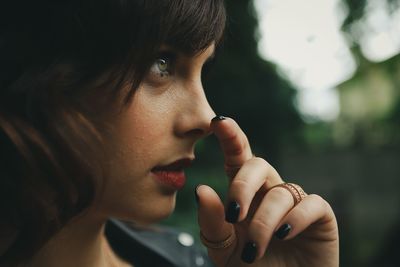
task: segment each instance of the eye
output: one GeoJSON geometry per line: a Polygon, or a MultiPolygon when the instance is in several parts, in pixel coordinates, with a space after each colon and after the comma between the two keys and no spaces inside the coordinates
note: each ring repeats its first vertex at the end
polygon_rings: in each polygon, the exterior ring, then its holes
{"type": "Polygon", "coordinates": [[[159,74],[159,75],[163,77],[164,76],[169,75],[169,64],[168,60],[159,58],[161,59],[157,59],[151,68],[151,72],[152,71],[159,74]]]}
{"type": "Polygon", "coordinates": [[[169,53],[161,53],[163,54],[159,55],[150,68],[150,72],[161,77],[169,76],[169,75],[173,74],[174,62],[175,57],[169,53]]]}

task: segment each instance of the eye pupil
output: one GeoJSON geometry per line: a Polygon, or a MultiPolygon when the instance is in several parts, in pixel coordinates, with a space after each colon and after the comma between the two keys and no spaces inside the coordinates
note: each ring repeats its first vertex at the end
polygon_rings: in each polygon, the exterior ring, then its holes
{"type": "Polygon", "coordinates": [[[166,60],[162,59],[158,59],[157,61],[157,65],[160,71],[167,71],[168,69],[168,64],[166,60]]]}

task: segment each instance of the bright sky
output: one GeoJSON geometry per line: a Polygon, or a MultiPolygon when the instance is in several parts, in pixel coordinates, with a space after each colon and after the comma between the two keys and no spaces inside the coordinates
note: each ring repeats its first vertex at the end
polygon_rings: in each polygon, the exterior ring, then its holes
{"type": "MultiPolygon", "coordinates": [[[[262,57],[277,64],[280,70],[299,90],[296,104],[306,120],[319,120],[332,121],[338,116],[340,107],[335,87],[344,81],[351,78],[356,69],[356,64],[350,52],[346,42],[340,30],[341,25],[346,13],[343,6],[339,5],[339,0],[254,0],[260,23],[259,31],[261,38],[259,44],[259,52],[262,57]]],[[[362,50],[366,57],[374,61],[382,61],[398,53],[400,49],[400,11],[393,15],[392,20],[388,17],[381,0],[370,0],[367,9],[367,18],[363,23],[364,29],[362,50]]]]}

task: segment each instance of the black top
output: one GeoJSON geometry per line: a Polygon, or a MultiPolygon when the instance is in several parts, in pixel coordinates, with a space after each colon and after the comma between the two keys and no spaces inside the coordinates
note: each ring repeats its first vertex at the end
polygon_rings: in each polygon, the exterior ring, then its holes
{"type": "Polygon", "coordinates": [[[180,232],[170,228],[160,226],[148,228],[138,228],[129,223],[113,219],[110,219],[106,225],[105,234],[113,250],[122,258],[137,267],[211,267],[215,266],[211,262],[203,249],[193,244],[193,237],[186,233],[180,232]]]}

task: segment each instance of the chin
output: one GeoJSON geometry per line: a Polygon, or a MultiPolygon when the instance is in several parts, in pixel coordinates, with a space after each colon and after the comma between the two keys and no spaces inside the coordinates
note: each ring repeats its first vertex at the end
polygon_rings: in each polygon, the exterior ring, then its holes
{"type": "Polygon", "coordinates": [[[160,222],[165,219],[166,219],[172,214],[173,210],[172,211],[167,213],[161,214],[157,214],[157,215],[145,218],[136,219],[132,220],[139,225],[144,226],[146,226],[159,223],[160,222]]]}
{"type": "Polygon", "coordinates": [[[156,208],[152,207],[149,208],[149,212],[145,221],[148,224],[152,224],[157,223],[169,217],[173,212],[175,208],[176,200],[175,196],[173,199],[174,200],[169,203],[165,203],[165,205],[161,205],[156,208]]]}
{"type": "Polygon", "coordinates": [[[155,224],[169,217],[173,212],[175,208],[176,200],[176,196],[169,196],[168,198],[164,197],[157,201],[157,200],[152,201],[148,205],[144,206],[139,209],[134,207],[129,213],[119,214],[123,216],[116,216],[121,219],[134,222],[136,224],[145,226],[146,225],[155,224]],[[134,210],[134,212],[131,211],[134,210]]]}

